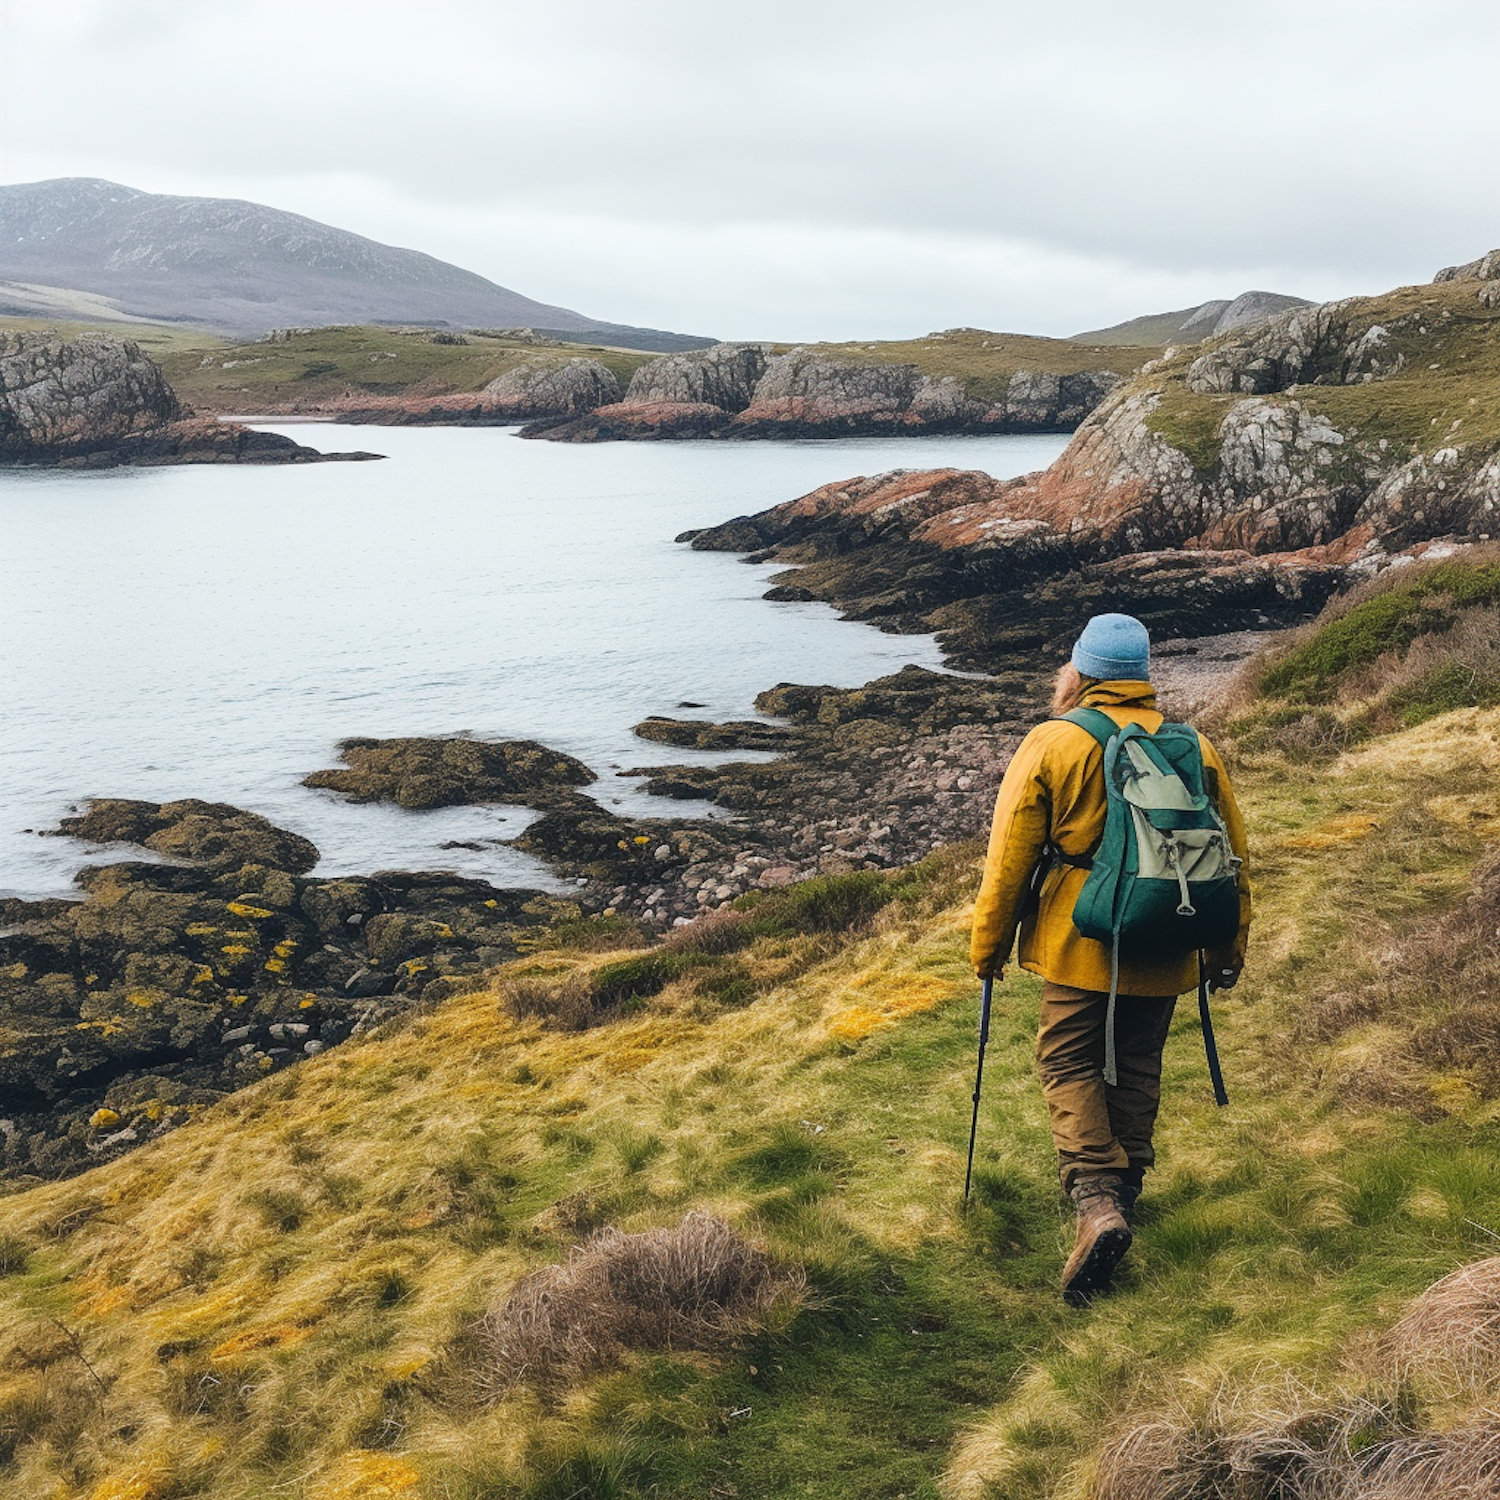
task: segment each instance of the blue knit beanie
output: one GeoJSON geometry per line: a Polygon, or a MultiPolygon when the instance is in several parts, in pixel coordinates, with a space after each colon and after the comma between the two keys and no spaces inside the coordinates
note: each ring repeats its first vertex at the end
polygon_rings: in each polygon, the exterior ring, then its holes
{"type": "Polygon", "coordinates": [[[1091,617],[1077,641],[1071,656],[1072,665],[1084,676],[1101,680],[1150,681],[1149,635],[1145,626],[1136,618],[1124,614],[1112,613],[1091,617]]]}

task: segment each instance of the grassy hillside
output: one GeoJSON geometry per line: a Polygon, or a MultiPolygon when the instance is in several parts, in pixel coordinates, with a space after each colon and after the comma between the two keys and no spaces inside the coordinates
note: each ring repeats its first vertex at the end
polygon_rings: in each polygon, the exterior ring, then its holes
{"type": "Polygon", "coordinates": [[[515,365],[539,359],[594,358],[612,370],[624,387],[635,368],[655,356],[638,351],[549,342],[535,343],[468,333],[463,343],[448,342],[431,330],[352,326],[320,328],[275,343],[217,344],[207,349],[179,349],[160,359],[169,379],[185,402],[204,409],[229,412],[307,407],[348,396],[437,396],[476,391],[515,365]]]}
{"type": "MultiPolygon", "coordinates": [[[[95,328],[135,341],[160,362],[183,401],[205,411],[246,412],[305,409],[351,397],[433,397],[476,391],[515,365],[539,359],[594,358],[614,372],[623,390],[636,368],[657,356],[643,351],[550,341],[532,342],[468,332],[463,343],[447,342],[431,330],[357,326],[322,327],[278,342],[231,343],[199,330],[156,324],[59,324],[44,319],[0,318],[0,329],[57,327],[69,336],[95,328]]],[[[1065,340],[958,330],[914,340],[808,346],[829,358],[865,363],[913,363],[925,374],[958,377],[975,400],[1003,398],[1010,376],[1019,368],[1058,375],[1105,368],[1126,376],[1161,351],[1157,348],[1096,348],[1065,340]]]]}
{"type": "MultiPolygon", "coordinates": [[[[1352,299],[1343,305],[1353,322],[1378,324],[1388,332],[1382,355],[1404,361],[1398,373],[1365,383],[1346,385],[1300,384],[1294,390],[1262,398],[1274,403],[1294,400],[1327,417],[1344,436],[1377,453],[1386,461],[1430,453],[1459,441],[1470,446],[1500,443],[1500,307],[1486,309],[1478,299],[1479,282],[1452,282],[1403,288],[1380,297],[1352,299]]],[[[1218,456],[1218,428],[1228,408],[1242,396],[1194,393],[1184,383],[1190,365],[1208,345],[1187,347],[1152,375],[1165,388],[1162,401],[1148,421],[1157,432],[1187,453],[1201,471],[1211,469],[1218,456]]]]}
{"type": "Polygon", "coordinates": [[[1138,346],[1162,346],[1181,341],[1182,324],[1198,310],[1198,306],[1178,310],[1141,316],[1106,328],[1088,331],[1072,336],[1072,341],[1103,346],[1133,345],[1138,346]]]}
{"type": "MultiPolygon", "coordinates": [[[[960,848],[904,873],[826,879],[773,896],[650,953],[590,951],[613,940],[607,924],[507,970],[491,985],[248,1089],[157,1144],[71,1181],[23,1190],[0,1202],[0,1496],[116,1500],[252,1497],[561,1500],[570,1497],[1082,1496],[1104,1451],[1107,1495],[1228,1493],[1166,1484],[1220,1443],[1298,1415],[1301,1443],[1354,1412],[1351,1443],[1466,1423],[1500,1378],[1500,1362],[1459,1384],[1393,1367],[1373,1337],[1437,1277],[1492,1252],[1500,1224],[1500,1079],[1479,1053],[1456,1054],[1423,1006],[1355,1004],[1398,954],[1473,953],[1493,928],[1469,920],[1500,838],[1500,709],[1464,707],[1324,755],[1245,734],[1235,771],[1253,834],[1259,911],[1249,974],[1218,1011],[1232,1107],[1213,1109],[1190,1006],[1169,1041],[1161,1161],[1118,1295],[1081,1314],[1062,1307],[1054,1286],[1067,1235],[1030,1055],[1038,984],[1012,973],[998,990],[972,1213],[958,1214],[972,1072],[976,996],[966,968],[966,920],[979,851],[960,848]],[[687,1347],[657,1348],[645,1324],[621,1358],[583,1347],[602,1313],[588,1304],[544,1380],[499,1380],[475,1320],[596,1227],[667,1228],[693,1210],[719,1216],[790,1269],[786,1299],[687,1347]],[[1133,1491],[1130,1461],[1145,1433],[1158,1460],[1133,1491]]],[[[1437,975],[1451,1019],[1489,1015],[1437,975]]]]}
{"type": "MultiPolygon", "coordinates": [[[[1161,352],[1160,347],[1090,345],[1071,340],[992,332],[965,328],[930,334],[918,339],[899,341],[830,343],[805,346],[828,358],[863,363],[912,363],[925,375],[958,377],[972,399],[988,401],[1003,399],[1010,377],[1020,369],[1058,375],[1105,369],[1127,377],[1161,352]]],[[[777,345],[777,352],[785,352],[792,345],[777,345]]]]}
{"type": "Polygon", "coordinates": [[[117,338],[134,342],[160,362],[169,354],[192,350],[201,358],[221,343],[215,336],[200,328],[146,321],[132,322],[81,319],[69,320],[36,316],[0,316],[0,333],[54,330],[66,338],[74,338],[85,332],[103,332],[117,338]]]}

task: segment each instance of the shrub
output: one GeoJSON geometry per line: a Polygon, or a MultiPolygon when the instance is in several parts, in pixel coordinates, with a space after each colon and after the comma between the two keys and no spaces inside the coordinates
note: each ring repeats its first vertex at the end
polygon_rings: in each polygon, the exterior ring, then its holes
{"type": "Polygon", "coordinates": [[[479,1385],[488,1399],[498,1399],[522,1382],[546,1389],[613,1365],[628,1351],[712,1350],[763,1325],[776,1310],[795,1308],[803,1296],[806,1278],[800,1269],[781,1266],[719,1219],[699,1213],[689,1213],[678,1227],[630,1234],[607,1228],[575,1247],[564,1263],[538,1271],[520,1281],[478,1325],[479,1385]]]}

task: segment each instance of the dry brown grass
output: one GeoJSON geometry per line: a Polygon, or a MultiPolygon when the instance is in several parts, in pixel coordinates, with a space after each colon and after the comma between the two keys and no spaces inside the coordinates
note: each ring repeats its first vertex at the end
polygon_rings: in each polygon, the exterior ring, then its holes
{"type": "Polygon", "coordinates": [[[1307,1012],[1300,1030],[1307,1039],[1330,1040],[1364,1024],[1397,1023],[1407,1035],[1385,1058],[1380,1072],[1394,1080],[1410,1069],[1466,1074],[1482,1097],[1500,1095],[1500,854],[1498,850],[1479,865],[1470,895],[1459,908],[1444,915],[1423,919],[1377,943],[1379,964],[1352,987],[1336,990],[1307,1012]]]}
{"type": "Polygon", "coordinates": [[[1389,1409],[1358,1402],[1341,1411],[1313,1412],[1230,1433],[1193,1423],[1160,1420],[1136,1427],[1105,1449],[1096,1472],[1096,1500],[1495,1500],[1500,1493],[1500,1421],[1492,1417],[1447,1433],[1377,1435],[1397,1420],[1389,1409]]]}
{"type": "Polygon", "coordinates": [[[1461,1267],[1426,1290],[1388,1333],[1381,1352],[1397,1377],[1417,1377],[1434,1383],[1445,1397],[1480,1399],[1500,1388],[1500,1255],[1461,1267]]]}
{"type": "Polygon", "coordinates": [[[1333,1401],[1316,1402],[1308,1391],[1291,1390],[1282,1401],[1263,1395],[1239,1399],[1223,1390],[1202,1411],[1179,1409],[1138,1422],[1108,1442],[1097,1460],[1094,1500],[1496,1500],[1500,1495],[1500,1416],[1489,1403],[1500,1384],[1500,1259],[1499,1255],[1461,1268],[1426,1289],[1372,1351],[1358,1352],[1349,1366],[1365,1390],[1333,1401]],[[1422,1396],[1437,1396],[1456,1423],[1445,1430],[1424,1430],[1422,1396]]]}
{"type": "Polygon", "coordinates": [[[598,1024],[604,1019],[596,1004],[592,986],[584,973],[571,972],[560,975],[500,976],[495,987],[500,1004],[505,1013],[517,1020],[538,1019],[550,1029],[568,1032],[582,1031],[598,1024]]]}
{"type": "Polygon", "coordinates": [[[549,1389],[614,1365],[627,1351],[712,1350],[764,1325],[773,1314],[794,1309],[805,1296],[806,1280],[802,1270],[779,1265],[720,1219],[693,1211],[677,1227],[626,1235],[613,1227],[599,1231],[574,1249],[563,1263],[525,1276],[481,1322],[477,1341],[481,1366],[476,1379],[485,1398],[498,1399],[520,1384],[549,1389]]]}

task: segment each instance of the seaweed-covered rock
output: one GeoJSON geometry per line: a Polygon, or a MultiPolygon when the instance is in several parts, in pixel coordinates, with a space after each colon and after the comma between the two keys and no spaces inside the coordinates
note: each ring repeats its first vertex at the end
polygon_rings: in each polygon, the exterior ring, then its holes
{"type": "Polygon", "coordinates": [[[117,863],[83,870],[79,902],[6,900],[0,942],[0,1089],[6,1120],[0,1138],[0,1177],[63,1176],[150,1139],[241,1085],[358,1035],[420,1000],[431,1001],[518,955],[538,926],[579,913],[576,905],[531,890],[504,890],[437,871],[315,880],[302,873],[318,859],[312,844],[256,816],[221,804],[190,802],[163,805],[104,799],[69,823],[69,833],[194,857],[184,864],[117,863]]]}
{"type": "Polygon", "coordinates": [[[577,759],[527,740],[491,742],[462,738],[349,738],[339,743],[347,768],[318,771],[304,778],[303,785],[337,791],[357,802],[387,801],[411,809],[495,802],[544,807],[566,797],[575,788],[595,781],[595,774],[577,759]]]}
{"type": "Polygon", "coordinates": [[[229,805],[189,799],[164,804],[122,799],[92,799],[82,814],[63,818],[57,833],[100,843],[132,843],[166,857],[196,861],[220,868],[252,863],[295,873],[306,873],[318,862],[318,850],[309,840],[274,825],[266,818],[229,805]]]}
{"type": "Polygon", "coordinates": [[[784,727],[757,721],[714,722],[697,720],[682,720],[653,716],[636,725],[633,732],[639,737],[660,744],[705,750],[782,750],[796,737],[795,732],[784,727]]]}

